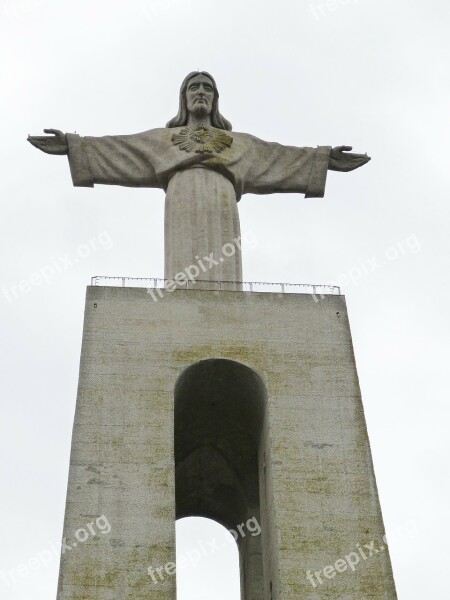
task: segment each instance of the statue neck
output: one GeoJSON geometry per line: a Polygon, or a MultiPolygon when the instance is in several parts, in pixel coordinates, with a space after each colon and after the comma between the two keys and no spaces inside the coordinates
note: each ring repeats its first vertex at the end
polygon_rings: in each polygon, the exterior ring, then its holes
{"type": "Polygon", "coordinates": [[[197,115],[193,113],[189,113],[187,125],[193,127],[195,127],[202,124],[203,125],[212,126],[211,117],[210,115],[197,115]]]}

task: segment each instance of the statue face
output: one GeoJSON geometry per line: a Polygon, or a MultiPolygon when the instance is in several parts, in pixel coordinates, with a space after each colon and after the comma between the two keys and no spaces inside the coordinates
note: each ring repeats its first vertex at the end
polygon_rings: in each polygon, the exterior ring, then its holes
{"type": "Polygon", "coordinates": [[[214,96],[214,89],[211,80],[207,77],[201,74],[194,77],[189,81],[186,91],[187,108],[189,113],[194,113],[198,115],[209,115],[212,111],[214,96]]]}

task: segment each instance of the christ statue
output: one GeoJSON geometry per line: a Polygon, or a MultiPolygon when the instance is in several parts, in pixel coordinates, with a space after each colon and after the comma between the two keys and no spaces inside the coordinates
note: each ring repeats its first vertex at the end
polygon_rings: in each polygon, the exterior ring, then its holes
{"type": "Polygon", "coordinates": [[[28,136],[29,142],[44,152],[51,154],[67,155],[74,186],[92,187],[97,184],[160,188],[165,190],[165,279],[172,279],[191,265],[208,262],[208,268],[203,268],[198,280],[207,281],[242,282],[242,268],[239,219],[237,204],[243,194],[301,193],[308,197],[324,197],[327,170],[346,172],[356,169],[370,160],[367,155],[351,153],[351,146],[320,146],[316,148],[288,146],[264,141],[246,133],[232,132],[231,123],[219,112],[219,93],[214,79],[208,72],[190,72],[181,85],[178,114],[164,127],[135,134],[97,137],[85,137],[52,129],[45,129],[46,136],[28,136]],[[232,256],[223,257],[223,247],[232,243],[236,249],[232,256]]]}

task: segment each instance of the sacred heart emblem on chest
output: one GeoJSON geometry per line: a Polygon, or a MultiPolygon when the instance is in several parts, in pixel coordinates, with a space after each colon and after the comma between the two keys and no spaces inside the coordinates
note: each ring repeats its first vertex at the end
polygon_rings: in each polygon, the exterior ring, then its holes
{"type": "Polygon", "coordinates": [[[172,143],[178,146],[180,150],[188,152],[203,153],[219,153],[224,149],[230,147],[233,141],[232,137],[228,135],[222,130],[214,128],[202,124],[193,128],[189,127],[183,128],[178,134],[174,134],[171,139],[172,143]]]}

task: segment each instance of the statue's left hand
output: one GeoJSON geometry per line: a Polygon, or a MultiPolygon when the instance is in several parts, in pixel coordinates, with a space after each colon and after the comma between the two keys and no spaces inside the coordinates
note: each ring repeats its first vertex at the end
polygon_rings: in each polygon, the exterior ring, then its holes
{"type": "Polygon", "coordinates": [[[339,146],[332,149],[330,155],[328,168],[331,170],[345,172],[351,171],[360,167],[367,163],[371,159],[365,154],[361,154],[351,153],[352,147],[350,146],[339,146]]]}
{"type": "Polygon", "coordinates": [[[68,155],[68,149],[67,136],[62,131],[54,129],[44,129],[45,132],[53,135],[45,136],[28,136],[28,141],[37,148],[46,153],[57,155],[68,155]]]}

